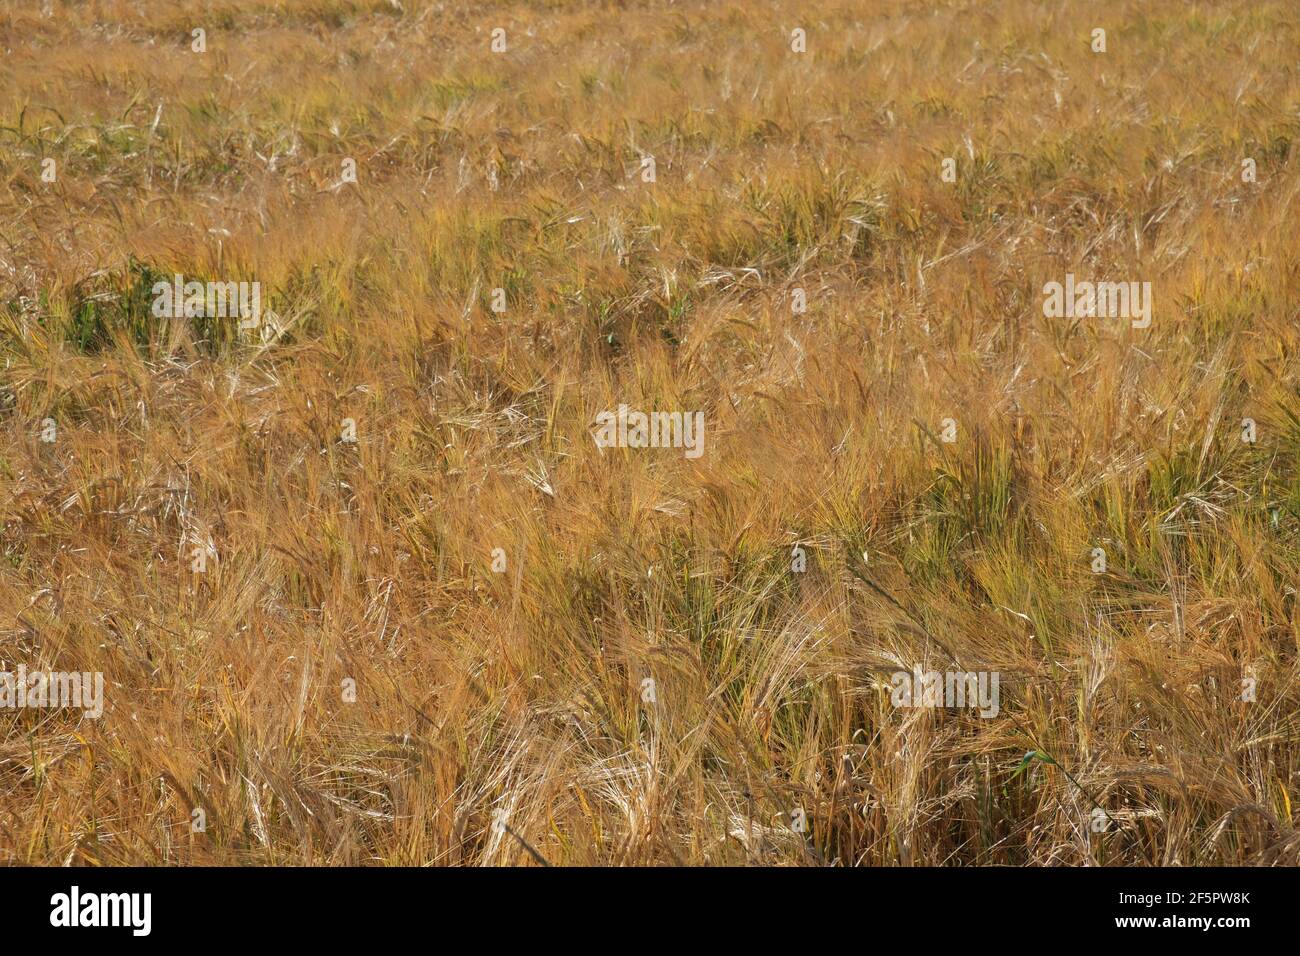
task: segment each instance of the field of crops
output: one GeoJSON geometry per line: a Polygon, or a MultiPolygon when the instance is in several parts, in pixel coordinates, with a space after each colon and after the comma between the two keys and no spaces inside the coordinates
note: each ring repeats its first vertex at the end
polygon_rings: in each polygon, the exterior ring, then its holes
{"type": "Polygon", "coordinates": [[[1297,864],[1300,856],[1300,322],[1300,25],[1293,0],[746,0],[629,2],[352,0],[0,0],[0,864],[809,865],[1297,864]]]}

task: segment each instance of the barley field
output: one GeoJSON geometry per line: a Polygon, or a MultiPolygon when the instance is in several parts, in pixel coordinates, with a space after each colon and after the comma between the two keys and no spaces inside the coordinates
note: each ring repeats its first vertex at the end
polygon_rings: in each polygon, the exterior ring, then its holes
{"type": "Polygon", "coordinates": [[[1292,0],[716,0],[449,2],[417,0],[0,0],[0,670],[16,675],[0,687],[0,863],[98,865],[759,865],[804,866],[1297,865],[1300,782],[1300,26],[1292,0]],[[78,707],[33,673],[102,675],[102,699],[78,707]]]}

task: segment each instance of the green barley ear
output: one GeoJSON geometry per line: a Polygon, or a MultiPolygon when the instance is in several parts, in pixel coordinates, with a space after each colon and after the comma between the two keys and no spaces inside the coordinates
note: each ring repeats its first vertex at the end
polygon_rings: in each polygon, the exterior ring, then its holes
{"type": "Polygon", "coordinates": [[[1029,750],[1025,754],[1022,760],[1010,778],[1013,779],[1023,773],[1033,760],[1037,759],[1047,764],[1056,765],[1056,761],[1048,755],[1040,751],[1034,750],[1029,750]]]}

